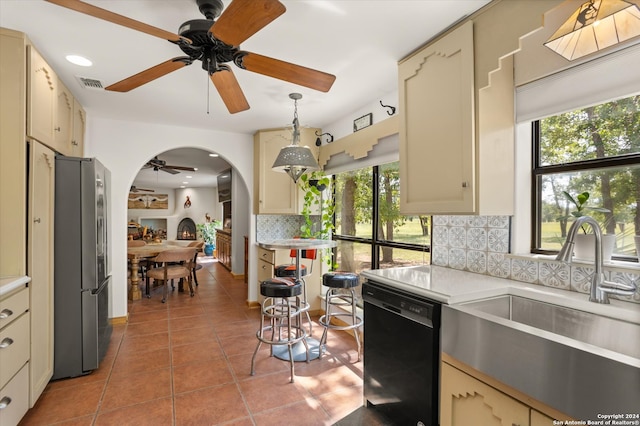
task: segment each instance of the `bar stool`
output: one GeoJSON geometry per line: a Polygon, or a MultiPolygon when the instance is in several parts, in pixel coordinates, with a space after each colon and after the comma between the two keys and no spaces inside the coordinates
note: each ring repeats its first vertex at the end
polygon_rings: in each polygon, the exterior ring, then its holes
{"type": "MultiPolygon", "coordinates": [[[[310,306],[307,300],[306,284],[304,277],[313,272],[313,263],[317,256],[317,250],[313,249],[305,249],[300,251],[299,256],[300,259],[311,259],[311,265],[309,270],[307,273],[307,267],[301,263],[299,265],[300,272],[299,277],[303,286],[302,291],[301,312],[305,314],[309,325],[309,335],[312,335],[312,323],[309,312],[310,306]]],[[[286,264],[278,265],[274,267],[274,275],[277,277],[286,277],[297,278],[296,273],[297,272],[295,263],[286,264]]],[[[295,259],[297,254],[295,248],[290,251],[290,258],[295,259]]]]}
{"type": "Polygon", "coordinates": [[[361,361],[361,346],[358,329],[363,323],[362,318],[357,316],[356,307],[356,298],[354,289],[359,285],[358,274],[349,272],[328,272],[323,275],[323,285],[329,288],[326,294],[325,303],[325,314],[319,318],[319,322],[324,328],[319,347],[319,356],[322,357],[324,344],[326,344],[327,332],[329,329],[342,331],[347,330],[352,330],[357,344],[358,354],[358,361],[361,361]],[[351,321],[351,324],[342,325],[336,324],[332,324],[332,318],[348,317],[351,321]],[[343,306],[350,306],[351,312],[344,312],[339,309],[343,306]]]}
{"type": "Polygon", "coordinates": [[[302,341],[306,351],[306,362],[310,362],[308,344],[306,340],[306,331],[302,328],[300,323],[302,284],[292,279],[276,277],[262,282],[260,286],[261,295],[265,297],[261,305],[261,317],[260,328],[256,334],[258,344],[252,357],[251,366],[251,375],[255,375],[255,358],[263,342],[271,346],[270,356],[274,355],[273,346],[283,345],[287,346],[290,363],[291,382],[294,383],[294,362],[293,345],[302,341]],[[264,325],[267,320],[269,325],[264,325]],[[271,335],[267,337],[269,330],[271,335]],[[291,298],[295,298],[292,302],[291,298]]]}

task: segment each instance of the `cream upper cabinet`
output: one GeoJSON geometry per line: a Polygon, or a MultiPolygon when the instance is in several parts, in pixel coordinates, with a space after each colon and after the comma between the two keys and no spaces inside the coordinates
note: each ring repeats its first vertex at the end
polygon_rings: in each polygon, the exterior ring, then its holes
{"type": "Polygon", "coordinates": [[[28,46],[28,88],[27,92],[28,96],[27,109],[27,135],[53,148],[56,144],[56,122],[55,111],[57,106],[58,96],[58,78],[51,68],[33,46],[28,46]]]}
{"type": "Polygon", "coordinates": [[[54,252],[53,248],[54,224],[55,152],[34,140],[31,144],[29,164],[29,201],[27,259],[28,274],[31,278],[30,289],[31,335],[30,390],[30,406],[33,406],[45,388],[53,373],[54,328],[53,306],[54,292],[54,252]]]}
{"type": "Polygon", "coordinates": [[[0,276],[26,276],[26,259],[24,255],[26,251],[26,171],[25,115],[26,107],[26,45],[24,35],[10,30],[0,29],[0,144],[0,219],[0,276]]]}
{"type": "Polygon", "coordinates": [[[514,139],[514,104],[513,55],[500,58],[500,67],[489,74],[489,85],[476,91],[474,81],[473,22],[469,21],[401,62],[399,66],[399,92],[401,109],[400,142],[401,212],[405,214],[459,214],[512,215],[514,211],[514,139]]]}
{"type": "Polygon", "coordinates": [[[467,374],[445,363],[442,363],[441,380],[441,403],[440,426],[465,426],[474,424],[489,426],[529,426],[529,407],[523,404],[467,374]]]}
{"type": "Polygon", "coordinates": [[[402,214],[413,214],[473,212],[475,199],[474,71],[473,25],[470,21],[401,62],[399,66],[399,97],[401,109],[400,136],[400,176],[401,192],[400,209],[402,214]]]}
{"type": "MultiPolygon", "coordinates": [[[[282,147],[292,144],[292,129],[284,128],[258,131],[254,136],[254,168],[255,172],[254,185],[254,191],[256,195],[254,203],[254,214],[300,214],[303,198],[297,186],[288,174],[271,170],[272,166],[282,147]]],[[[318,149],[315,145],[315,132],[321,130],[316,128],[301,128],[300,145],[309,146],[317,159],[318,149]]]]}
{"type": "Polygon", "coordinates": [[[55,149],[64,155],[78,157],[83,156],[84,140],[84,134],[86,126],[86,114],[82,106],[74,97],[68,88],[60,81],[58,81],[57,90],[57,99],[55,116],[56,120],[55,132],[56,136],[55,143],[55,149]]]}
{"type": "Polygon", "coordinates": [[[40,142],[60,153],[69,156],[82,156],[84,145],[84,133],[86,125],[86,116],[81,104],[76,100],[71,92],[62,82],[33,46],[28,45],[28,65],[27,136],[40,142]]]}
{"type": "Polygon", "coordinates": [[[55,150],[65,155],[69,155],[71,150],[71,142],[73,135],[74,104],[74,100],[73,96],[67,87],[58,79],[56,87],[56,99],[55,120],[54,133],[55,131],[54,146],[55,150]]]}
{"type": "Polygon", "coordinates": [[[71,141],[71,151],[69,155],[76,157],[84,157],[84,138],[86,126],[86,113],[82,106],[78,101],[74,99],[73,120],[73,129],[71,141]]]}

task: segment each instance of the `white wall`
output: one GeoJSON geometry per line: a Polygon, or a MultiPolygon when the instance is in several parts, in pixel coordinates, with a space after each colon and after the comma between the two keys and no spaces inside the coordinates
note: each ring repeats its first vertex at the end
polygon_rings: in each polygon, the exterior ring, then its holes
{"type": "MultiPolygon", "coordinates": [[[[234,134],[210,130],[121,121],[93,117],[90,108],[87,108],[87,128],[85,150],[85,156],[98,158],[111,172],[111,229],[110,233],[112,282],[110,317],[125,317],[127,313],[127,267],[126,250],[127,228],[127,201],[130,187],[139,170],[149,158],[171,149],[186,147],[198,148],[218,153],[233,166],[236,172],[235,179],[238,185],[243,185],[249,199],[248,206],[252,205],[253,192],[246,182],[253,182],[253,135],[234,134]]],[[[255,242],[255,219],[252,212],[248,211],[247,235],[251,244],[255,242]]],[[[249,270],[249,279],[256,274],[256,259],[250,259],[249,270]]],[[[256,300],[258,295],[250,293],[249,300],[256,300]]]]}

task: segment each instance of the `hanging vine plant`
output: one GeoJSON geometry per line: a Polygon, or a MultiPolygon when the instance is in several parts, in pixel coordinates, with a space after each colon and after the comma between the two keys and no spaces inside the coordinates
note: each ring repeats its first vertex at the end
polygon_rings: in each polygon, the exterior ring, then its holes
{"type": "MultiPolygon", "coordinates": [[[[322,171],[314,171],[314,172],[302,175],[298,182],[299,187],[304,191],[304,197],[303,208],[301,213],[304,218],[304,222],[300,229],[300,238],[330,239],[335,228],[333,218],[335,207],[334,199],[330,191],[326,191],[331,188],[331,177],[324,175],[322,171]],[[315,211],[319,211],[320,215],[313,215],[315,211]]],[[[322,249],[322,260],[333,268],[335,266],[332,261],[332,251],[329,249],[322,249]]]]}

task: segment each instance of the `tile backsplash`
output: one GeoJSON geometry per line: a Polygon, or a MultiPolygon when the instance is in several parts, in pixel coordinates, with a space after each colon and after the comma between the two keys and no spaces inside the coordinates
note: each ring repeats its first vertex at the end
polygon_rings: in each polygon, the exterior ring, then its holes
{"type": "MultiPolygon", "coordinates": [[[[510,238],[511,218],[507,216],[433,216],[432,245],[431,262],[435,265],[524,282],[588,294],[590,290],[590,284],[594,271],[592,264],[575,261],[570,265],[554,260],[552,256],[510,254],[510,238]]],[[[616,261],[605,265],[605,277],[609,280],[623,283],[640,282],[640,268],[635,264],[628,266],[616,261]]],[[[640,289],[632,296],[610,296],[621,300],[640,303],[640,289]]]]}
{"type": "MultiPolygon", "coordinates": [[[[256,215],[256,242],[278,239],[287,239],[297,237],[299,236],[301,227],[304,223],[304,216],[300,215],[256,215]]],[[[311,216],[311,220],[319,220],[319,216],[311,216]]]]}

